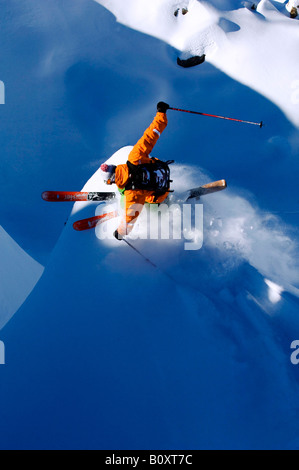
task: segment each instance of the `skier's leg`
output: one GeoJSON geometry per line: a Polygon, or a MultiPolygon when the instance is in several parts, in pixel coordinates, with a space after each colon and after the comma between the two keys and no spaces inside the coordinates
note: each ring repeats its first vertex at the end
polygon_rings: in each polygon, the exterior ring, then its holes
{"type": "Polygon", "coordinates": [[[125,193],[125,217],[121,221],[119,226],[117,230],[120,235],[123,236],[127,235],[131,232],[138,217],[143,208],[146,196],[147,191],[139,190],[126,190],[125,193]]]}
{"type": "Polygon", "coordinates": [[[169,194],[169,192],[164,193],[166,194],[160,195],[160,196],[156,198],[155,195],[156,194],[152,191],[146,191],[147,195],[146,193],[145,203],[146,202],[150,204],[156,203],[157,204],[161,204],[166,199],[169,194]]]}

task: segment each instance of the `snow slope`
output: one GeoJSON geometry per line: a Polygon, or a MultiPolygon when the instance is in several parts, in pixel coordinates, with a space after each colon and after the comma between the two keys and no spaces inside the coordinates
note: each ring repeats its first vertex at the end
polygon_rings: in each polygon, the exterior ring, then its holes
{"type": "Polygon", "coordinates": [[[35,286],[43,272],[43,267],[29,256],[7,233],[0,225],[0,277],[1,281],[0,286],[0,330],[15,313],[23,303],[35,286]]]}
{"type": "MultiPolygon", "coordinates": [[[[182,241],[135,240],[134,244],[159,267],[154,269],[126,245],[112,240],[107,244],[98,238],[95,231],[79,233],[71,229],[74,221],[94,214],[99,203],[76,203],[44,274],[29,300],[3,330],[2,338],[7,349],[7,365],[1,372],[0,402],[6,404],[2,409],[1,448],[126,449],[229,449],[298,448],[298,424],[294,416],[298,410],[298,385],[295,368],[290,361],[290,338],[299,333],[297,314],[299,301],[265,278],[274,274],[265,259],[276,261],[286,247],[285,257],[278,260],[288,282],[292,281],[293,270],[288,258],[291,254],[292,243],[279,231],[268,230],[246,200],[240,200],[229,190],[227,194],[209,195],[206,200],[206,243],[201,251],[191,253],[184,250],[182,241]],[[230,219],[222,231],[220,224],[215,227],[215,210],[222,205],[227,207],[222,216],[230,219]],[[243,219],[245,210],[258,225],[258,231],[248,229],[243,219]],[[254,244],[258,250],[255,258],[250,247],[254,244]],[[228,198],[228,204],[223,203],[222,197],[228,198]]],[[[206,177],[186,167],[187,183],[206,177]]],[[[100,177],[97,171],[83,189],[93,189],[100,177]]],[[[178,185],[184,184],[180,179],[182,168],[176,168],[178,185]]],[[[129,152],[126,147],[118,155],[129,152]]]]}
{"type": "MultiPolygon", "coordinates": [[[[262,48],[248,52],[245,36],[256,47],[257,24],[265,21],[265,42],[271,39],[277,47],[276,28],[294,35],[294,23],[280,13],[268,11],[264,21],[260,13],[247,10],[236,1],[188,2],[189,14],[174,16],[172,9],[187,6],[181,2],[150,1],[144,6],[143,0],[105,3],[115,14],[114,7],[136,29],[137,18],[147,35],[116,23],[113,15],[96,3],[80,0],[44,2],[29,0],[25,4],[14,1],[2,5],[3,69],[14,93],[3,112],[2,186],[10,196],[1,207],[1,220],[10,220],[13,209],[16,230],[21,235],[31,226],[30,250],[40,251],[36,245],[53,242],[57,233],[62,234],[48,260],[43,276],[30,296],[1,332],[0,340],[5,343],[6,365],[0,367],[0,448],[10,449],[298,449],[298,367],[290,362],[291,343],[299,337],[298,306],[298,195],[297,186],[299,138],[294,108],[285,101],[282,107],[292,124],[274,104],[262,95],[230,78],[235,72],[241,77],[244,61],[236,72],[232,53],[246,49],[254,66],[248,71],[253,88],[259,87],[254,75],[261,76],[264,88],[266,75],[261,69],[262,48]],[[97,213],[99,204],[51,205],[40,200],[40,192],[49,189],[99,189],[99,164],[125,145],[133,145],[153,117],[156,102],[162,99],[174,105],[268,122],[263,130],[169,111],[169,124],[152,155],[176,160],[173,173],[177,191],[219,178],[227,178],[229,189],[204,199],[204,243],[201,251],[184,251],[184,240],[136,240],[132,242],[159,267],[155,269],[125,245],[114,240],[107,244],[98,238],[96,231],[77,233],[71,228],[74,221],[97,213]],[[209,62],[189,71],[176,66],[176,51],[165,43],[181,48],[183,56],[205,47],[209,62]],[[230,70],[224,74],[211,63],[222,60],[215,45],[224,48],[230,70]],[[19,195],[13,189],[21,182],[25,189],[20,209],[19,195]],[[184,20],[195,36],[186,36],[184,20]]],[[[275,90],[274,102],[279,104],[286,91],[278,89],[277,66],[269,94],[275,90]]],[[[293,60],[278,69],[284,84],[293,72],[293,60]]],[[[261,2],[259,8],[271,7],[270,2],[261,2]]],[[[264,57],[265,69],[274,65],[264,57]]]]}
{"type": "MultiPolygon", "coordinates": [[[[222,11],[217,9],[209,2],[194,0],[156,0],[149,2],[145,0],[129,0],[125,2],[118,0],[95,0],[114,14],[119,22],[137,30],[161,39],[183,53],[183,58],[206,54],[206,60],[231,77],[250,87],[274,102],[298,128],[299,126],[298,100],[299,92],[299,76],[298,53],[296,48],[299,38],[298,23],[282,14],[270,0],[263,0],[259,2],[256,11],[245,7],[229,11],[222,11]],[[187,7],[188,13],[184,15],[180,12],[187,7]],[[173,14],[179,9],[178,16],[173,14]]],[[[229,2],[234,6],[241,2],[229,2]]]]}

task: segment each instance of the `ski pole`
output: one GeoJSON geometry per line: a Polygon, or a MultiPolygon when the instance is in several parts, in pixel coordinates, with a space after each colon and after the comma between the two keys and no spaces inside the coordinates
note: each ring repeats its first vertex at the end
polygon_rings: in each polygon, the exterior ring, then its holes
{"type": "Polygon", "coordinates": [[[150,259],[146,258],[147,257],[142,254],[144,253],[142,253],[134,246],[130,243],[124,238],[123,237],[123,241],[137,253],[147,262],[153,266],[155,268],[157,268],[157,265],[153,263],[150,259]]]}
{"type": "Polygon", "coordinates": [[[216,115],[210,114],[194,111],[187,110],[170,107],[169,109],[172,110],[182,112],[199,115],[217,118],[220,119],[228,120],[238,122],[254,125],[259,126],[261,129],[263,126],[263,121],[260,122],[260,123],[242,120],[233,118],[216,115]]]}
{"type": "Polygon", "coordinates": [[[176,283],[178,283],[179,282],[168,273],[160,268],[148,258],[140,251],[134,246],[130,243],[124,238],[122,240],[139,255],[148,263],[154,267],[156,269],[157,269],[166,276],[172,281],[176,283]]]}

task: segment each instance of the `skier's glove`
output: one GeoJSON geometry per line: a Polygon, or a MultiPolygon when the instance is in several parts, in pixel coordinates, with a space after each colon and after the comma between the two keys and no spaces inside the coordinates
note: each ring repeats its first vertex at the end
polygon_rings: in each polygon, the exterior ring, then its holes
{"type": "Polygon", "coordinates": [[[123,238],[118,232],[118,230],[115,230],[113,234],[116,239],[120,241],[124,240],[123,239],[123,238]]]}
{"type": "Polygon", "coordinates": [[[169,108],[169,105],[168,104],[161,101],[157,105],[157,112],[166,113],[166,112],[169,108]]]}

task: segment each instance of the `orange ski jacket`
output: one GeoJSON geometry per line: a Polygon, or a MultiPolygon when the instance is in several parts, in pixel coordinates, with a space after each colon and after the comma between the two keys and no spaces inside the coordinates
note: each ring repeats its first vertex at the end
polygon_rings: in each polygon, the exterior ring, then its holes
{"type": "MultiPolygon", "coordinates": [[[[134,165],[153,163],[153,159],[149,156],[161,134],[167,126],[167,118],[166,113],[157,112],[156,116],[150,125],[146,130],[143,135],[134,146],[128,157],[128,161],[134,165]]],[[[123,236],[129,233],[132,229],[136,220],[142,209],[145,202],[152,203],[161,203],[166,199],[168,192],[155,199],[155,193],[152,191],[136,189],[138,190],[125,190],[125,217],[121,222],[118,228],[119,234],[123,236]]],[[[130,175],[128,165],[126,164],[116,166],[115,177],[115,182],[119,189],[124,189],[125,188],[129,180],[130,175]]]]}

